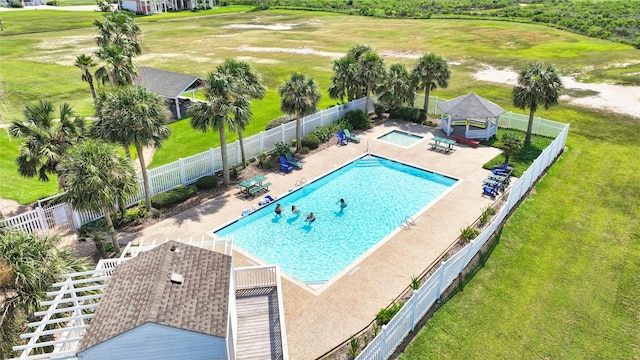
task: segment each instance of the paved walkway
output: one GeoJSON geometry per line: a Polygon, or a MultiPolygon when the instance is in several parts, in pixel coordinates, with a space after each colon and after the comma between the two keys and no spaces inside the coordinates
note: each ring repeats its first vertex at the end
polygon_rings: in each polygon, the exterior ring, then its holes
{"type": "MultiPolygon", "coordinates": [[[[366,326],[375,316],[380,309],[385,307],[408,286],[413,275],[418,275],[457,239],[461,228],[472,224],[491,200],[481,196],[481,183],[488,173],[481,166],[501,152],[497,149],[481,146],[475,149],[462,144],[449,154],[428,150],[432,134],[443,136],[441,131],[419,125],[389,121],[358,135],[362,140],[360,144],[351,143],[343,147],[333,146],[304,158],[304,168],[288,174],[266,174],[272,184],[270,194],[281,197],[294,187],[296,181],[303,177],[310,181],[343,164],[365,153],[368,147],[371,153],[375,154],[446,174],[460,179],[456,187],[423,213],[415,217],[416,225],[409,230],[400,230],[365,259],[347,269],[342,276],[319,289],[313,289],[285,275],[283,285],[285,316],[290,356],[292,360],[315,359],[366,326]],[[424,139],[408,149],[376,140],[378,136],[396,128],[423,135],[424,139]]],[[[239,217],[243,210],[257,204],[258,198],[251,201],[240,198],[237,190],[233,189],[201,205],[133,234],[121,234],[121,241],[162,241],[166,239],[194,239],[209,238],[207,233],[239,217]]],[[[256,264],[235,248],[235,266],[244,266],[256,264]]]]}

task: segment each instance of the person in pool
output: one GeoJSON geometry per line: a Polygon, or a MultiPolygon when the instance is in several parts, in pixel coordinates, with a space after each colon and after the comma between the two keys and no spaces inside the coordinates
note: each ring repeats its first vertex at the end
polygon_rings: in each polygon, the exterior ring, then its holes
{"type": "Polygon", "coordinates": [[[306,218],[305,221],[308,221],[310,223],[314,222],[316,219],[316,218],[313,212],[310,212],[306,218]]]}
{"type": "Polygon", "coordinates": [[[292,205],[291,210],[293,214],[299,214],[299,209],[294,205],[292,205]]]}
{"type": "Polygon", "coordinates": [[[282,209],[280,204],[278,203],[276,206],[275,211],[276,215],[281,215],[282,213],[282,209]]]}
{"type": "Polygon", "coordinates": [[[346,209],[347,205],[344,199],[342,197],[338,202],[340,204],[341,212],[345,207],[346,209]]]}

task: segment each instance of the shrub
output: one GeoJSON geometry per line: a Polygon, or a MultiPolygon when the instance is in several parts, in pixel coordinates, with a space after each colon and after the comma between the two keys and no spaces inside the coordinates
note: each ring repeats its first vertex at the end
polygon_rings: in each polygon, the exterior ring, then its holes
{"type": "Polygon", "coordinates": [[[385,309],[381,309],[376,316],[376,323],[380,326],[385,325],[390,322],[397,312],[402,308],[403,304],[394,300],[391,305],[391,306],[385,309]]]}
{"type": "Polygon", "coordinates": [[[134,207],[127,209],[123,212],[116,213],[113,217],[113,222],[115,227],[120,228],[130,225],[138,225],[143,223],[148,213],[144,205],[139,205],[134,207]]]}
{"type": "Polygon", "coordinates": [[[312,131],[310,133],[315,135],[318,137],[319,141],[323,143],[328,141],[331,137],[332,132],[329,125],[325,125],[327,126],[320,126],[316,128],[312,131]]]}
{"type": "Polygon", "coordinates": [[[425,122],[427,117],[426,112],[422,109],[413,108],[409,107],[402,107],[402,108],[390,110],[390,117],[399,120],[408,121],[421,124],[425,122]]]}
{"type": "Polygon", "coordinates": [[[306,135],[301,139],[301,143],[302,147],[306,147],[310,149],[311,150],[317,149],[319,147],[320,141],[318,137],[312,133],[310,133],[306,135]]]}
{"type": "Polygon", "coordinates": [[[353,110],[345,114],[344,118],[351,126],[350,128],[354,130],[365,130],[370,128],[370,120],[368,116],[361,110],[353,110]]]}
{"type": "Polygon", "coordinates": [[[190,185],[191,186],[181,186],[174,190],[154,195],[151,199],[152,206],[159,209],[168,208],[185,200],[196,195],[198,189],[194,186],[190,185]]]}
{"type": "Polygon", "coordinates": [[[266,125],[265,130],[269,130],[276,127],[289,122],[293,120],[295,120],[295,118],[290,115],[284,115],[274,119],[266,125]]]}
{"type": "Polygon", "coordinates": [[[10,8],[22,8],[24,7],[23,3],[19,0],[11,0],[8,5],[9,5],[10,8]]]}
{"type": "Polygon", "coordinates": [[[374,111],[377,117],[380,119],[382,118],[384,112],[385,112],[388,110],[386,106],[385,105],[378,102],[374,102],[373,107],[374,105],[374,111]]]}
{"type": "Polygon", "coordinates": [[[461,233],[460,237],[461,239],[464,243],[468,243],[479,235],[480,231],[478,229],[471,227],[466,227],[461,229],[461,233]]]}
{"type": "Polygon", "coordinates": [[[46,5],[51,6],[59,6],[59,2],[57,0],[53,0],[51,1],[46,1],[46,5]]]}
{"type": "Polygon", "coordinates": [[[194,184],[198,190],[202,190],[211,189],[216,187],[218,182],[217,177],[213,175],[208,175],[210,176],[205,176],[198,179],[194,184]]]}
{"type": "Polygon", "coordinates": [[[307,147],[305,147],[303,146],[298,152],[298,154],[303,155],[308,154],[311,150],[307,147]]]}
{"type": "Polygon", "coordinates": [[[290,147],[282,142],[279,142],[274,144],[275,149],[274,150],[272,154],[273,157],[278,158],[281,156],[283,156],[287,153],[291,152],[291,151],[290,147]]]}

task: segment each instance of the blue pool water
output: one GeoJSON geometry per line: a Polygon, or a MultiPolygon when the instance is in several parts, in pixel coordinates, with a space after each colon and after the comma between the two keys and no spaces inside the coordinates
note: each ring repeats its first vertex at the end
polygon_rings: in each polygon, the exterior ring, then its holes
{"type": "Polygon", "coordinates": [[[393,130],[383,135],[378,137],[377,139],[405,147],[408,147],[421,140],[424,137],[417,135],[398,130],[393,130]]]}
{"type": "Polygon", "coordinates": [[[282,271],[306,283],[321,283],[329,280],[397,228],[407,216],[413,216],[455,183],[454,179],[379,157],[363,157],[299,189],[254,213],[239,220],[215,232],[217,236],[233,235],[235,245],[269,264],[280,264],[282,271]],[[311,224],[305,222],[306,214],[313,211],[317,220],[311,224]],[[279,217],[274,211],[276,203],[280,203],[284,211],[279,217]],[[348,206],[341,212],[338,202],[343,197],[348,206]],[[292,214],[290,207],[295,204],[301,211],[299,215],[292,214]]]}

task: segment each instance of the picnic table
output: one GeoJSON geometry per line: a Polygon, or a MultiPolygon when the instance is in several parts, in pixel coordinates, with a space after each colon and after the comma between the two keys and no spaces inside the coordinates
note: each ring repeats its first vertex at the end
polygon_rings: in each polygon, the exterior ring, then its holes
{"type": "Polygon", "coordinates": [[[268,190],[268,188],[271,184],[270,182],[264,183],[267,178],[262,175],[258,175],[250,179],[244,181],[235,186],[240,189],[243,194],[247,197],[255,195],[258,192],[262,190],[268,190]]]}
{"type": "Polygon", "coordinates": [[[433,142],[428,144],[431,145],[431,150],[435,150],[437,149],[442,150],[447,153],[453,150],[453,146],[457,144],[456,141],[451,139],[434,136],[432,139],[433,142]]]}

